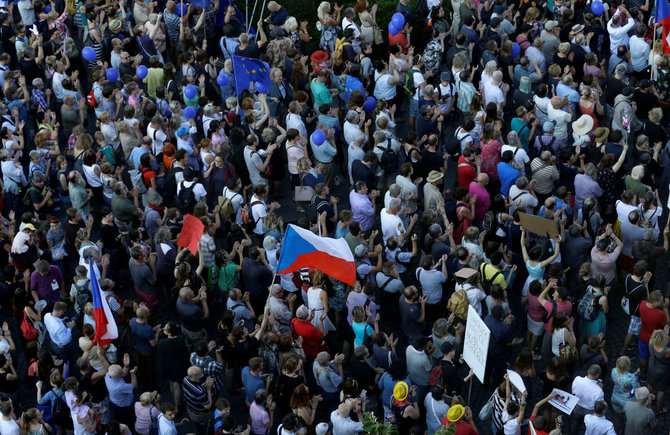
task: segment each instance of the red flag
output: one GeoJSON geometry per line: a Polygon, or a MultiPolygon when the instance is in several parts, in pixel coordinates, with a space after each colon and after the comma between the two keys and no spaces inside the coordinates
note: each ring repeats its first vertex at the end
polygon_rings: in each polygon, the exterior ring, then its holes
{"type": "Polygon", "coordinates": [[[183,247],[188,248],[194,256],[198,251],[198,244],[202,236],[204,228],[204,225],[201,220],[190,214],[187,214],[184,221],[181,232],[177,241],[177,245],[183,247]]]}

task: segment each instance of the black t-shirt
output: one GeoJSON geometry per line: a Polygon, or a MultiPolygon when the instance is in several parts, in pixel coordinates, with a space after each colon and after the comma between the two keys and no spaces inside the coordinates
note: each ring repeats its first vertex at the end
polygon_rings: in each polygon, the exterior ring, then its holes
{"type": "Polygon", "coordinates": [[[200,331],[203,327],[203,323],[204,311],[199,306],[192,302],[185,303],[178,299],[176,306],[180,321],[184,328],[192,332],[200,331]]]}
{"type": "Polygon", "coordinates": [[[118,248],[118,238],[119,232],[115,225],[101,225],[101,235],[103,243],[104,248],[110,250],[118,248]]]}
{"type": "Polygon", "coordinates": [[[660,99],[650,92],[643,92],[639,90],[636,90],[633,98],[637,105],[637,109],[635,113],[640,120],[644,120],[648,119],[648,113],[652,108],[656,107],[660,99]]]}
{"type": "Polygon", "coordinates": [[[401,317],[401,327],[406,336],[411,338],[421,334],[423,330],[423,325],[417,321],[421,316],[421,309],[419,304],[413,303],[407,303],[405,300],[404,295],[401,294],[399,298],[399,306],[401,317]]]}
{"type": "Polygon", "coordinates": [[[444,160],[438,153],[425,149],[421,151],[422,157],[422,165],[423,169],[426,174],[433,170],[437,171],[441,171],[441,169],[444,165],[444,160]]]}
{"type": "Polygon", "coordinates": [[[639,309],[640,303],[648,297],[648,291],[644,283],[636,281],[630,274],[626,276],[624,290],[624,295],[628,297],[629,301],[629,311],[631,315],[640,316],[639,309]]]}
{"type": "Polygon", "coordinates": [[[257,43],[253,43],[242,49],[238,46],[235,50],[235,55],[251,58],[258,58],[260,55],[260,50],[257,43]]]}
{"type": "Polygon", "coordinates": [[[351,376],[356,379],[361,387],[367,390],[375,387],[375,380],[376,374],[373,368],[366,362],[362,362],[352,358],[349,365],[350,365],[351,376]]]}
{"type": "Polygon", "coordinates": [[[622,90],[626,87],[625,83],[611,74],[607,79],[606,86],[607,91],[606,94],[606,101],[608,105],[614,107],[614,101],[616,96],[620,95],[622,90]]]}
{"type": "MultiPolygon", "coordinates": [[[[653,123],[649,121],[644,121],[643,133],[649,137],[649,141],[650,147],[653,147],[656,143],[660,142],[665,145],[668,139],[668,135],[665,129],[661,125],[653,123]]],[[[639,111],[639,104],[638,109],[637,114],[639,111]]]]}
{"type": "Polygon", "coordinates": [[[442,369],[442,377],[443,383],[448,394],[450,395],[454,392],[461,394],[464,385],[463,378],[459,373],[459,367],[450,361],[441,360],[440,362],[442,369]]]}
{"type": "Polygon", "coordinates": [[[16,55],[16,51],[15,44],[9,39],[16,36],[16,35],[11,27],[12,26],[0,25],[0,47],[2,47],[3,51],[10,55],[16,55]]]}

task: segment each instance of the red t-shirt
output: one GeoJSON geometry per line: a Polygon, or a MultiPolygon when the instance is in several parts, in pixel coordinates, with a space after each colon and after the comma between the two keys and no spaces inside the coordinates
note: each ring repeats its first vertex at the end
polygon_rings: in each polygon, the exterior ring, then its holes
{"type": "MultiPolygon", "coordinates": [[[[556,313],[563,312],[567,313],[568,315],[571,314],[572,307],[572,303],[568,301],[564,302],[557,303],[556,313]]],[[[553,316],[545,323],[545,331],[550,337],[552,334],[551,329],[551,325],[553,316]]],[[[552,301],[548,301],[544,303],[544,308],[549,315],[551,315],[553,306],[552,301]]]]}
{"type": "Polygon", "coordinates": [[[147,170],[147,168],[141,167],[140,166],[140,171],[145,171],[143,172],[142,173],[142,177],[146,187],[151,187],[151,179],[155,178],[157,176],[155,172],[151,169],[147,170]]]}
{"type": "Polygon", "coordinates": [[[643,342],[648,343],[653,332],[657,329],[663,329],[664,326],[668,319],[665,313],[662,309],[648,307],[647,302],[649,301],[645,300],[640,304],[639,310],[641,319],[641,325],[640,338],[643,342]]]}
{"type": "Polygon", "coordinates": [[[468,189],[471,182],[477,177],[477,173],[476,168],[473,164],[466,160],[464,156],[460,155],[458,162],[458,166],[457,170],[458,174],[459,186],[463,188],[468,189]]]}
{"type": "Polygon", "coordinates": [[[315,359],[317,355],[321,350],[321,344],[323,337],[323,333],[317,328],[313,326],[310,322],[302,321],[296,318],[294,318],[291,323],[291,330],[295,339],[299,336],[303,338],[303,349],[307,358],[311,360],[315,359]]]}
{"type": "Polygon", "coordinates": [[[389,46],[395,45],[399,45],[402,49],[402,54],[407,54],[408,51],[407,48],[409,44],[408,43],[407,37],[403,32],[399,32],[395,35],[392,35],[389,31],[389,46]]]}
{"type": "MultiPolygon", "coordinates": [[[[461,420],[453,424],[455,425],[455,430],[454,435],[478,435],[478,431],[474,427],[468,423],[462,420],[461,420]]],[[[441,423],[442,426],[446,426],[451,423],[446,416],[441,423]]]]}

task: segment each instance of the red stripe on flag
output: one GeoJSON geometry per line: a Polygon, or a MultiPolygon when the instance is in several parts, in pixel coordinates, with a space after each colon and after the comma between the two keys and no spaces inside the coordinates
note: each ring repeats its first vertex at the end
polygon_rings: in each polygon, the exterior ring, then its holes
{"type": "Polygon", "coordinates": [[[100,338],[107,334],[107,328],[108,320],[106,316],[103,308],[94,308],[94,318],[96,323],[95,328],[95,335],[93,343],[98,345],[103,346],[114,341],[111,339],[104,339],[100,338]]]}
{"type": "Polygon", "coordinates": [[[290,273],[296,270],[304,268],[312,268],[317,269],[338,280],[351,285],[355,284],[356,274],[355,263],[336,257],[330,255],[325,252],[317,251],[299,255],[294,263],[286,269],[277,272],[280,274],[290,273]]]}

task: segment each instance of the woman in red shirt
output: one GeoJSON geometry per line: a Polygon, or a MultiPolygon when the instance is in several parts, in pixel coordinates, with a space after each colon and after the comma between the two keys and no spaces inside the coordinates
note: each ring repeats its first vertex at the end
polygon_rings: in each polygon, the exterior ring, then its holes
{"type": "Polygon", "coordinates": [[[668,312],[668,307],[670,300],[666,298],[664,299],[660,290],[654,290],[649,295],[647,300],[642,302],[639,307],[639,311],[641,320],[641,329],[638,344],[638,348],[640,363],[640,367],[642,374],[646,376],[647,368],[649,357],[649,342],[654,330],[663,329],[664,325],[668,322],[669,317],[668,312]]]}

